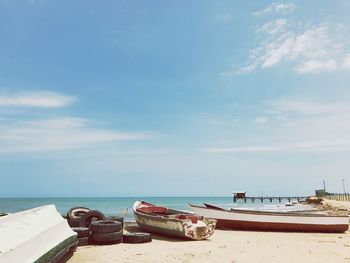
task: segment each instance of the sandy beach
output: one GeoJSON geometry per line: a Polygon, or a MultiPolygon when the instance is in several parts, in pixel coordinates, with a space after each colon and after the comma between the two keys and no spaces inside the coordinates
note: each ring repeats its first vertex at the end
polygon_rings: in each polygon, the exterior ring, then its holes
{"type": "MultiPolygon", "coordinates": [[[[217,230],[209,240],[201,241],[187,241],[167,238],[156,235],[152,235],[153,241],[147,244],[122,244],[106,246],[93,246],[79,247],[77,252],[67,261],[71,263],[92,262],[194,262],[319,262],[350,262],[350,230],[343,234],[294,233],[268,232],[238,231],[217,230]]],[[[344,202],[326,201],[327,205],[337,206],[350,209],[350,204],[344,202]]],[[[138,230],[136,225],[129,225],[125,230],[134,231],[138,230]]]]}

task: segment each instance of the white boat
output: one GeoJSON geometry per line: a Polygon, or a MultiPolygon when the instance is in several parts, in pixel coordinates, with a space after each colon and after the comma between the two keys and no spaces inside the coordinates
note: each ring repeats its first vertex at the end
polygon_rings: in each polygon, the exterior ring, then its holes
{"type": "Polygon", "coordinates": [[[162,235],[195,240],[201,240],[206,239],[213,235],[215,228],[216,222],[217,221],[193,214],[158,206],[142,201],[136,201],[134,204],[133,209],[136,222],[138,224],[139,228],[145,231],[162,235]]]}
{"type": "Polygon", "coordinates": [[[0,217],[0,263],[29,263],[56,262],[68,252],[76,247],[77,234],[71,230],[66,220],[59,214],[54,205],[48,205],[0,217]]]}
{"type": "Polygon", "coordinates": [[[229,210],[211,205],[207,206],[203,206],[189,205],[193,211],[195,213],[199,215],[217,220],[217,228],[244,230],[272,231],[297,232],[319,232],[342,233],[349,229],[349,216],[330,216],[317,214],[301,213],[295,213],[267,212],[247,210],[229,210]]]}

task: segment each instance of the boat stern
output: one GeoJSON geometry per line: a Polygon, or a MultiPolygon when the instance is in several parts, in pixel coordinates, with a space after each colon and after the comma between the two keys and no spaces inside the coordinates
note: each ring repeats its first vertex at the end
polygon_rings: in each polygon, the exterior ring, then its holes
{"type": "Polygon", "coordinates": [[[207,239],[212,236],[215,230],[217,221],[213,219],[204,218],[203,220],[198,220],[198,222],[196,223],[192,223],[191,221],[187,221],[187,220],[182,222],[184,232],[187,238],[194,240],[200,240],[207,239]]]}

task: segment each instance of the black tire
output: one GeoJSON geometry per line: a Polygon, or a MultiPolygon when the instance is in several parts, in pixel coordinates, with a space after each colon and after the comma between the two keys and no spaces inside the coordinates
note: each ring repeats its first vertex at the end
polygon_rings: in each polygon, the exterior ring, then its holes
{"type": "Polygon", "coordinates": [[[84,237],[82,238],[78,238],[78,246],[84,246],[89,244],[89,237],[84,237]]]}
{"type": "Polygon", "coordinates": [[[79,227],[80,223],[80,219],[67,219],[68,225],[71,227],[79,227]]]}
{"type": "Polygon", "coordinates": [[[70,249],[69,248],[69,253],[73,253],[76,252],[77,248],[79,244],[79,243],[78,239],[70,249]]]}
{"type": "Polygon", "coordinates": [[[90,211],[86,213],[80,218],[79,225],[81,227],[89,227],[93,219],[101,220],[105,220],[105,218],[104,214],[96,210],[90,210],[90,211]]]}
{"type": "Polygon", "coordinates": [[[140,243],[144,243],[151,242],[152,240],[151,235],[148,233],[139,232],[137,233],[125,233],[123,236],[123,243],[135,243],[133,244],[140,243]]]}
{"type": "Polygon", "coordinates": [[[75,219],[79,220],[84,214],[90,211],[90,209],[85,207],[74,207],[70,209],[67,213],[67,219],[75,219]]]}
{"type": "Polygon", "coordinates": [[[84,238],[89,236],[89,228],[83,227],[72,227],[71,229],[79,235],[76,237],[80,238],[84,238]]]}
{"type": "Polygon", "coordinates": [[[100,221],[95,221],[90,224],[90,230],[94,233],[109,233],[118,232],[122,230],[122,225],[120,222],[109,220],[98,220],[100,221]]]}
{"type": "Polygon", "coordinates": [[[111,220],[119,222],[122,224],[122,229],[124,226],[124,219],[123,217],[115,216],[110,216],[106,217],[107,220],[111,220]]]}
{"type": "Polygon", "coordinates": [[[96,233],[92,232],[91,237],[90,235],[91,241],[95,244],[116,244],[121,242],[123,237],[123,232],[122,230],[118,232],[108,233],[96,233]]]}

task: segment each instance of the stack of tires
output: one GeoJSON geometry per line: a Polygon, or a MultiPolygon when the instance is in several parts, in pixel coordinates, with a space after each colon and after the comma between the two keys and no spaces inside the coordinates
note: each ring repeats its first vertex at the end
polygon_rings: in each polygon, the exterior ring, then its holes
{"type": "Polygon", "coordinates": [[[108,220],[98,220],[100,221],[95,221],[90,224],[90,239],[91,243],[96,244],[117,244],[122,242],[123,234],[123,230],[122,223],[118,221],[108,220]]]}
{"type": "MultiPolygon", "coordinates": [[[[67,213],[66,219],[70,227],[89,227],[92,221],[101,220],[105,220],[106,218],[104,214],[97,210],[90,210],[89,208],[83,207],[72,207],[67,213]]],[[[119,217],[113,217],[115,216],[111,217],[108,217],[114,220],[120,221],[123,225],[123,218],[119,217]]]]}
{"type": "Polygon", "coordinates": [[[122,242],[127,243],[144,243],[151,242],[151,235],[148,233],[123,233],[124,221],[124,217],[113,216],[105,217],[104,214],[96,210],[91,210],[85,207],[74,207],[69,210],[66,217],[69,225],[71,226],[72,230],[76,232],[78,237],[78,245],[81,246],[92,244],[102,245],[111,244],[117,244],[122,242]]]}
{"type": "Polygon", "coordinates": [[[69,210],[68,210],[66,218],[67,218],[67,221],[70,227],[79,227],[80,225],[80,220],[86,213],[90,211],[90,209],[85,207],[74,207],[69,210]]]}
{"type": "Polygon", "coordinates": [[[121,223],[122,227],[123,230],[124,226],[124,219],[123,217],[115,216],[107,216],[106,219],[108,220],[117,221],[121,223]]]}
{"type": "Polygon", "coordinates": [[[87,245],[90,243],[90,233],[89,228],[92,221],[100,220],[104,220],[105,216],[100,212],[96,210],[90,210],[89,208],[81,207],[74,207],[67,212],[67,221],[70,226],[71,226],[72,230],[76,232],[78,237],[78,246],[82,246],[87,245]]]}
{"type": "Polygon", "coordinates": [[[78,241],[78,246],[84,246],[89,244],[89,228],[83,227],[72,227],[71,229],[75,232],[77,233],[78,241]]]}
{"type": "Polygon", "coordinates": [[[89,228],[92,222],[99,220],[105,220],[106,218],[102,212],[95,210],[91,210],[87,212],[80,218],[79,223],[79,225],[80,227],[84,227],[89,228]]]}
{"type": "Polygon", "coordinates": [[[148,233],[140,232],[137,232],[133,233],[125,233],[123,236],[123,243],[129,243],[136,244],[143,243],[147,243],[152,241],[151,235],[148,233]]]}

